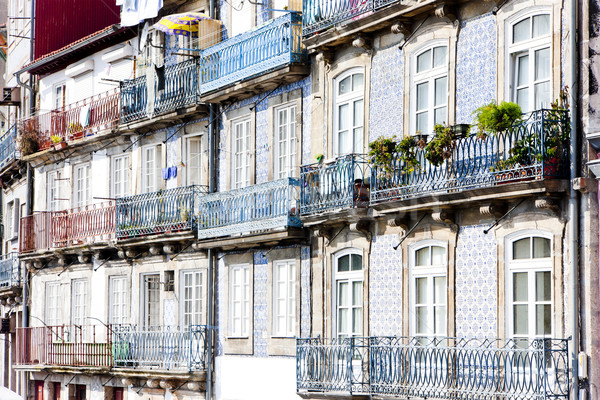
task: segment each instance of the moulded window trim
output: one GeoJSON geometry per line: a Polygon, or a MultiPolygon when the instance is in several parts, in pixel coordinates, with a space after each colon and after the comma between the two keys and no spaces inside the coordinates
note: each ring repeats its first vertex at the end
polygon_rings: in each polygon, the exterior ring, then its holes
{"type": "Polygon", "coordinates": [[[205,303],[204,270],[194,269],[196,270],[181,270],[180,275],[180,325],[187,327],[194,325],[199,325],[203,323],[205,319],[204,311],[205,303]],[[191,282],[186,281],[189,275],[191,282]]]}
{"type": "Polygon", "coordinates": [[[295,337],[297,322],[296,307],[297,301],[296,296],[297,276],[297,268],[295,259],[289,259],[287,260],[278,260],[273,262],[273,274],[272,307],[273,311],[272,315],[273,331],[272,337],[295,337]],[[284,284],[283,294],[279,289],[278,285],[282,280],[284,284]],[[283,328],[278,324],[278,319],[283,317],[284,321],[283,328]],[[279,270],[282,266],[285,272],[285,276],[281,278],[279,270]],[[278,305],[278,300],[282,300],[284,304],[283,311],[278,305]]]}
{"type": "Polygon", "coordinates": [[[248,187],[251,182],[250,176],[252,171],[251,170],[252,132],[251,116],[247,115],[240,118],[237,118],[231,121],[231,189],[248,187]],[[239,126],[240,132],[237,131],[239,126]]]}
{"type": "Polygon", "coordinates": [[[111,184],[112,196],[113,198],[129,196],[130,192],[130,180],[131,176],[130,169],[130,158],[128,154],[111,157],[111,169],[112,182],[111,184]],[[117,165],[120,163],[120,167],[117,165]]]}
{"type": "Polygon", "coordinates": [[[247,338],[250,334],[251,313],[250,304],[250,299],[251,295],[250,290],[250,281],[252,278],[250,275],[250,264],[237,264],[229,266],[229,287],[228,302],[229,306],[228,327],[228,338],[247,338]],[[240,272],[241,282],[234,282],[234,276],[238,270],[240,272]],[[239,316],[234,313],[236,303],[239,303],[239,316]],[[236,320],[239,320],[239,329],[236,329],[235,324],[236,320]],[[239,293],[234,292],[239,288],[239,293]]]}
{"type": "Polygon", "coordinates": [[[335,314],[332,319],[333,337],[337,338],[346,333],[340,333],[339,324],[339,310],[340,306],[338,296],[340,283],[347,283],[349,288],[348,293],[347,306],[344,307],[350,309],[348,326],[350,330],[348,336],[355,336],[354,332],[352,332],[354,323],[354,318],[352,310],[358,307],[361,311],[361,324],[358,336],[364,334],[365,303],[364,278],[364,273],[365,269],[363,252],[358,249],[345,249],[335,254],[333,260],[332,266],[333,270],[332,295],[332,309],[335,314]],[[345,256],[350,256],[350,267],[352,255],[361,256],[361,270],[353,271],[338,272],[338,263],[341,258],[345,256]],[[356,306],[352,304],[353,292],[354,283],[360,282],[361,292],[360,305],[356,306]]]}
{"type": "Polygon", "coordinates": [[[290,177],[294,177],[297,167],[297,137],[296,133],[297,125],[297,121],[296,117],[297,111],[297,102],[293,101],[273,108],[274,118],[274,128],[273,132],[274,138],[273,167],[275,179],[290,177]],[[281,140],[280,133],[282,126],[280,119],[280,112],[285,110],[288,120],[283,127],[286,131],[286,136],[285,140],[281,140]],[[283,141],[284,155],[280,150],[283,141]],[[282,158],[284,161],[284,166],[279,165],[282,158]]]}
{"type": "Polygon", "coordinates": [[[195,135],[193,136],[186,136],[185,139],[186,171],[186,176],[187,184],[190,185],[194,184],[196,185],[200,185],[202,181],[203,159],[203,143],[202,145],[203,135],[195,135]],[[192,154],[192,142],[197,142],[198,150],[196,154],[192,154]],[[196,157],[196,165],[192,165],[192,157],[196,157]]]}
{"type": "Polygon", "coordinates": [[[335,157],[346,154],[353,153],[362,153],[364,150],[365,126],[365,103],[366,79],[365,69],[361,67],[357,67],[345,71],[337,76],[333,80],[333,154],[335,157]],[[340,118],[339,112],[340,106],[348,105],[349,126],[347,130],[352,141],[351,152],[344,152],[340,151],[340,128],[339,124],[340,118]],[[354,75],[362,75],[363,79],[361,89],[352,91],[352,88],[347,94],[338,95],[340,83],[348,77],[351,77],[351,86],[354,75]],[[354,124],[355,116],[355,104],[362,100],[362,120],[358,120],[358,124],[354,124]],[[355,137],[355,130],[360,130],[360,138],[355,137]]]}
{"type": "Polygon", "coordinates": [[[128,315],[128,309],[129,303],[128,299],[129,289],[127,284],[128,282],[127,276],[123,275],[113,275],[109,277],[109,289],[110,293],[108,310],[109,312],[108,320],[110,324],[123,324],[127,323],[128,315]]]}

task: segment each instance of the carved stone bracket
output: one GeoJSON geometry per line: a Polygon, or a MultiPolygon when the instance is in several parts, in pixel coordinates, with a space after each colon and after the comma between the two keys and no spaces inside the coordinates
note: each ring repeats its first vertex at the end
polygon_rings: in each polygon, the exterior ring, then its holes
{"type": "Polygon", "coordinates": [[[364,234],[368,239],[371,235],[370,228],[371,228],[371,224],[369,220],[359,220],[358,222],[350,223],[349,226],[350,231],[364,234]]]}
{"type": "Polygon", "coordinates": [[[327,65],[329,65],[333,62],[334,56],[333,52],[329,51],[321,51],[323,52],[319,52],[316,56],[316,61],[319,62],[323,62],[327,65]]]}
{"type": "Polygon", "coordinates": [[[352,46],[356,48],[361,48],[367,51],[371,51],[371,46],[368,40],[363,36],[357,36],[352,42],[352,46]]]}
{"type": "Polygon", "coordinates": [[[447,210],[443,210],[435,212],[431,213],[433,221],[440,223],[453,224],[454,222],[454,214],[451,212],[447,210]]]}
{"type": "Polygon", "coordinates": [[[406,37],[410,35],[411,33],[411,25],[407,23],[400,21],[398,21],[391,26],[391,32],[394,34],[401,34],[405,36],[406,37]]]}
{"type": "Polygon", "coordinates": [[[558,213],[560,210],[560,206],[557,200],[553,198],[549,197],[542,197],[544,198],[539,198],[535,200],[535,207],[538,209],[545,209],[558,213]]]}
{"type": "Polygon", "coordinates": [[[165,254],[172,254],[176,252],[176,246],[172,244],[165,244],[162,249],[165,254]]]}
{"type": "Polygon", "coordinates": [[[441,4],[436,7],[435,12],[435,16],[440,19],[445,18],[449,19],[456,27],[458,24],[458,20],[454,9],[452,6],[445,4],[441,4]]]}
{"type": "Polygon", "coordinates": [[[160,253],[161,249],[159,246],[153,245],[149,247],[149,251],[151,255],[158,255],[160,253]]]}
{"type": "Polygon", "coordinates": [[[506,212],[506,208],[505,205],[500,204],[488,203],[490,204],[481,205],[479,209],[480,214],[485,217],[496,218],[498,218],[502,216],[506,212]]]}
{"type": "Polygon", "coordinates": [[[90,256],[87,254],[79,254],[78,257],[78,262],[82,264],[89,263],[90,259],[90,256]]]}
{"type": "Polygon", "coordinates": [[[320,237],[322,237],[330,241],[332,237],[332,232],[330,229],[322,228],[317,228],[319,229],[315,229],[314,232],[315,236],[320,237]]]}

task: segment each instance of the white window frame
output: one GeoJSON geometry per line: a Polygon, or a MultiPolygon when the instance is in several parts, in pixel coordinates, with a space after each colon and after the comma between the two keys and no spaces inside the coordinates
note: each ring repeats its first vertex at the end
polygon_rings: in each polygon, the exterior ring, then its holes
{"type": "Polygon", "coordinates": [[[250,308],[250,280],[253,278],[249,275],[251,271],[250,264],[237,264],[229,266],[229,316],[228,337],[233,338],[247,338],[250,334],[250,327],[252,310],[250,308]],[[234,276],[237,272],[241,272],[242,282],[235,282],[234,276]],[[239,303],[240,316],[236,315],[235,309],[236,303],[239,303]],[[239,287],[239,298],[236,294],[236,287],[239,287]],[[236,320],[239,320],[239,329],[236,329],[236,320]]]}
{"type": "Polygon", "coordinates": [[[447,39],[438,40],[431,41],[415,50],[412,55],[410,60],[411,66],[411,80],[410,85],[411,89],[410,104],[410,124],[412,134],[418,134],[417,123],[417,113],[426,111],[428,113],[427,124],[428,128],[426,132],[419,132],[424,135],[432,135],[435,124],[435,109],[447,108],[444,123],[449,124],[449,111],[450,101],[449,97],[450,75],[449,67],[450,45],[447,39]],[[435,105],[435,86],[436,80],[446,77],[446,102],[441,105],[435,105]],[[427,108],[422,110],[417,110],[417,86],[428,82],[428,101],[427,108]],[[417,60],[420,55],[431,50],[431,59],[432,63],[431,68],[417,73],[417,60]],[[446,47],[446,59],[442,66],[436,67],[433,64],[433,50],[438,47],[446,47]]]}
{"type": "Polygon", "coordinates": [[[7,239],[11,239],[13,237],[14,227],[15,221],[13,221],[14,216],[15,204],[14,200],[6,203],[6,207],[5,232],[9,232],[9,235],[7,235],[7,239]]]}
{"type": "Polygon", "coordinates": [[[231,121],[231,188],[234,189],[248,187],[251,183],[251,176],[252,171],[251,164],[252,157],[251,156],[252,147],[251,136],[252,125],[250,116],[245,116],[231,121]],[[241,136],[238,136],[237,127],[242,125],[241,136]],[[239,151],[237,145],[239,144],[240,146],[239,151]],[[239,169],[239,177],[237,173],[239,169]]]}
{"type": "Polygon", "coordinates": [[[130,196],[130,179],[131,175],[130,158],[129,154],[114,156],[111,159],[111,192],[113,198],[122,197],[130,196]],[[120,170],[117,166],[118,162],[122,164],[120,170]]]}
{"type": "MultiPolygon", "coordinates": [[[[555,310],[554,302],[555,298],[554,292],[553,251],[554,242],[552,234],[544,231],[534,230],[524,230],[508,236],[505,238],[506,246],[506,307],[507,337],[516,338],[525,338],[529,340],[541,338],[551,338],[556,329],[554,325],[554,318],[551,319],[551,334],[539,335],[536,332],[536,316],[535,312],[536,305],[551,305],[551,316],[555,310]],[[529,334],[525,336],[518,334],[514,335],[514,316],[513,307],[515,304],[513,294],[513,273],[527,273],[528,283],[528,299],[526,303],[518,302],[520,304],[526,304],[528,307],[528,330],[529,334]],[[550,257],[521,259],[513,260],[513,243],[517,241],[529,237],[538,237],[550,240],[550,257]],[[535,282],[536,272],[550,272],[551,290],[551,301],[537,301],[535,298],[536,293],[535,282]]],[[[533,245],[533,241],[530,242],[530,250],[533,245]]]]}
{"type": "Polygon", "coordinates": [[[272,295],[272,307],[273,311],[272,316],[272,337],[295,337],[297,324],[296,307],[297,303],[296,294],[297,279],[296,270],[296,259],[289,259],[287,260],[278,260],[273,262],[272,295]],[[283,319],[283,326],[277,322],[283,319]],[[281,302],[284,305],[282,310],[280,306],[281,302]],[[283,268],[283,277],[280,273],[283,268]],[[280,284],[284,284],[282,288],[280,284]]]}
{"type": "Polygon", "coordinates": [[[91,167],[90,163],[81,163],[83,164],[78,164],[73,167],[73,208],[80,208],[90,204],[91,202],[91,167]]]}
{"type": "Polygon", "coordinates": [[[186,156],[186,180],[188,185],[202,185],[203,160],[204,162],[203,147],[203,135],[198,135],[196,136],[190,136],[185,138],[186,150],[185,148],[186,156]],[[192,142],[198,142],[198,154],[194,156],[191,151],[192,149],[192,142]],[[197,157],[197,165],[195,166],[192,165],[192,157],[197,157]]]}
{"type": "Polygon", "coordinates": [[[365,262],[363,252],[358,249],[346,249],[335,254],[333,258],[333,274],[332,301],[333,305],[332,309],[335,313],[332,319],[333,324],[333,338],[352,337],[356,337],[363,336],[364,332],[365,306],[365,291],[364,284],[365,262]],[[339,304],[338,297],[339,287],[340,283],[347,283],[349,288],[347,303],[350,310],[349,315],[349,326],[350,332],[340,332],[339,325],[339,304]],[[357,306],[352,305],[353,291],[354,283],[361,282],[361,304],[357,306]],[[354,324],[354,315],[353,311],[356,307],[361,310],[361,319],[360,332],[352,332],[352,328],[354,324]],[[338,261],[345,256],[350,256],[350,263],[349,265],[350,271],[344,272],[338,272],[338,261]],[[362,267],[360,271],[351,271],[351,256],[356,255],[361,257],[362,267]]]}
{"type": "Polygon", "coordinates": [[[273,128],[274,142],[274,168],[273,168],[275,179],[293,177],[297,175],[297,148],[298,141],[296,133],[297,119],[297,102],[292,102],[274,108],[273,112],[274,130],[273,128]],[[281,113],[286,113],[288,119],[286,123],[282,123],[281,118],[281,113]],[[282,129],[285,136],[282,141],[281,134],[282,129]],[[282,160],[284,166],[279,165],[282,160]]]}
{"type": "Polygon", "coordinates": [[[204,323],[205,319],[205,298],[204,271],[196,269],[197,270],[184,270],[180,271],[180,325],[186,328],[193,325],[200,325],[204,323]],[[186,276],[192,276],[192,279],[197,281],[192,283],[192,285],[187,285],[186,280],[186,276]],[[191,305],[189,311],[185,310],[187,304],[191,305]],[[190,297],[187,295],[191,292],[192,296],[190,297]]]}
{"type": "Polygon", "coordinates": [[[88,313],[88,305],[89,287],[87,279],[75,279],[71,281],[71,325],[80,326],[86,325],[88,313]]]}
{"type": "Polygon", "coordinates": [[[506,48],[505,61],[506,75],[508,78],[506,81],[506,98],[510,101],[517,103],[516,93],[517,91],[517,59],[525,54],[529,55],[528,84],[529,91],[528,102],[529,109],[523,108],[522,112],[529,112],[542,108],[550,108],[549,104],[535,105],[535,84],[537,83],[549,81],[550,91],[550,95],[548,101],[552,101],[553,86],[554,82],[553,75],[553,14],[550,8],[536,8],[531,9],[524,13],[519,13],[506,20],[505,37],[506,48]],[[533,30],[533,17],[539,15],[549,15],[549,33],[536,38],[532,38],[513,44],[513,27],[520,22],[527,18],[531,18],[530,29],[531,33],[533,30]],[[549,79],[535,80],[535,52],[547,48],[550,50],[550,75],[549,79]]]}
{"type": "Polygon", "coordinates": [[[162,178],[161,171],[161,145],[152,144],[141,147],[141,193],[150,193],[158,191],[161,187],[160,183],[162,178]],[[149,161],[149,154],[153,151],[153,160],[149,161]],[[148,164],[152,161],[152,165],[148,164]]]}
{"type": "Polygon", "coordinates": [[[65,81],[58,83],[53,86],[53,109],[58,110],[62,109],[68,104],[67,93],[67,86],[65,81]],[[60,94],[59,92],[60,89],[60,94]]]}
{"type": "Polygon", "coordinates": [[[129,317],[129,305],[128,296],[130,291],[128,285],[128,278],[124,275],[113,275],[109,277],[109,298],[108,311],[109,313],[108,318],[109,324],[127,324],[129,317]]]}
{"type": "Polygon", "coordinates": [[[50,211],[61,211],[62,209],[61,191],[61,186],[62,172],[59,170],[55,170],[47,173],[47,204],[50,211]]]}
{"type": "Polygon", "coordinates": [[[45,286],[45,323],[49,326],[56,326],[61,325],[62,321],[62,301],[62,297],[60,291],[61,286],[60,282],[47,282],[45,286]]]}
{"type": "Polygon", "coordinates": [[[446,337],[448,330],[448,300],[446,295],[443,303],[436,303],[434,299],[435,293],[434,279],[441,277],[445,278],[446,289],[443,293],[447,293],[448,285],[448,243],[444,241],[434,240],[423,240],[409,246],[409,293],[410,335],[424,337],[446,337]],[[428,332],[417,332],[416,293],[416,279],[423,278],[427,279],[427,301],[423,307],[427,307],[428,323],[428,332]],[[416,255],[419,250],[434,247],[440,247],[444,249],[444,263],[440,265],[422,266],[416,266],[416,255]],[[443,332],[435,332],[435,316],[434,311],[436,307],[445,307],[445,328],[443,332]]]}
{"type": "Polygon", "coordinates": [[[333,153],[334,157],[346,154],[357,153],[364,153],[365,125],[365,101],[366,77],[365,69],[361,67],[350,69],[337,76],[333,81],[333,153]],[[350,136],[352,139],[352,150],[349,152],[340,151],[340,142],[339,109],[343,106],[348,106],[349,110],[349,124],[350,136]],[[362,90],[356,90],[342,95],[338,94],[340,83],[349,76],[359,75],[363,76],[362,90]],[[355,109],[354,104],[362,100],[362,121],[356,125],[354,124],[355,114],[355,109]],[[360,137],[355,137],[355,130],[361,130],[360,137]]]}
{"type": "Polygon", "coordinates": [[[160,273],[149,273],[141,275],[141,302],[142,308],[140,314],[141,319],[140,324],[144,329],[149,330],[156,329],[162,326],[160,307],[161,309],[161,284],[160,273]],[[151,310],[149,299],[149,292],[148,279],[152,278],[154,282],[157,286],[155,290],[157,291],[158,297],[156,308],[156,310],[151,310]],[[150,316],[150,311],[156,311],[156,318],[158,323],[155,325],[150,324],[151,314],[150,316]]]}

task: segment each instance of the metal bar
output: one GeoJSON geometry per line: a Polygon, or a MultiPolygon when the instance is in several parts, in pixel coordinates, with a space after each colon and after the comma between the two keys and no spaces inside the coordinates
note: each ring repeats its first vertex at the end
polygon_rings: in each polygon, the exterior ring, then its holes
{"type": "Polygon", "coordinates": [[[485,235],[486,234],[501,221],[507,217],[509,215],[520,205],[527,199],[523,198],[513,207],[509,210],[502,216],[494,221],[494,223],[487,229],[483,231],[485,235]]]}
{"type": "Polygon", "coordinates": [[[413,231],[416,227],[420,224],[427,214],[424,214],[417,222],[404,236],[397,245],[393,247],[395,251],[397,249],[405,240],[413,231]]]}

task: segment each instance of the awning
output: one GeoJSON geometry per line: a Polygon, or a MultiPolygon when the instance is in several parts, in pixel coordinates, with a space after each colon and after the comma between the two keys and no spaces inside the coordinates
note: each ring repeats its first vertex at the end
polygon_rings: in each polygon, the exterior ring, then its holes
{"type": "Polygon", "coordinates": [[[201,21],[210,21],[220,23],[220,21],[216,21],[210,18],[207,14],[195,12],[191,12],[187,13],[174,14],[163,17],[160,21],[155,24],[154,28],[171,35],[191,36],[197,38],[201,21]]]}

